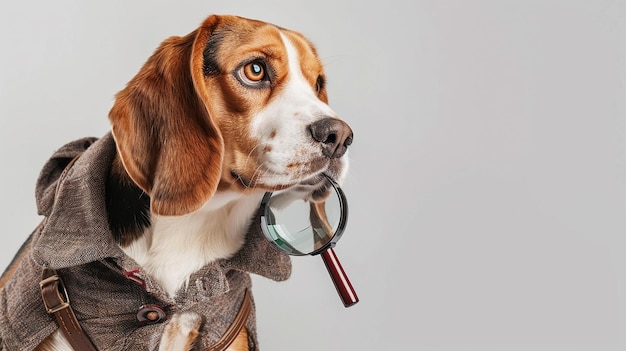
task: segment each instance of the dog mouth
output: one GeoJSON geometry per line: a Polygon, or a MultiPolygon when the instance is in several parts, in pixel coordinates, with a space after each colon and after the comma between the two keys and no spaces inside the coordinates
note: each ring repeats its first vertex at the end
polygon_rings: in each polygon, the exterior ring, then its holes
{"type": "Polygon", "coordinates": [[[250,178],[245,176],[241,173],[236,170],[230,170],[230,175],[234,181],[234,184],[240,185],[239,186],[244,189],[254,189],[268,191],[274,191],[287,189],[295,185],[289,182],[285,183],[279,183],[273,184],[269,183],[257,178],[253,177],[250,178]]]}
{"type": "Polygon", "coordinates": [[[310,201],[315,202],[323,202],[329,197],[333,190],[333,182],[336,183],[334,179],[324,173],[323,178],[320,182],[316,184],[313,191],[310,192],[311,196],[310,201]]]}
{"type": "Polygon", "coordinates": [[[285,191],[289,191],[296,197],[306,201],[317,203],[323,202],[334,192],[334,186],[338,186],[338,183],[334,176],[329,172],[325,171],[289,187],[284,189],[285,191]]]}
{"type": "Polygon", "coordinates": [[[332,192],[333,187],[332,182],[337,183],[337,181],[330,171],[329,173],[327,169],[325,172],[318,173],[304,180],[297,180],[283,184],[268,185],[255,182],[244,176],[235,170],[231,170],[230,174],[237,184],[246,189],[261,189],[267,191],[276,191],[287,190],[296,192],[301,194],[303,199],[315,202],[323,202],[332,192]]]}
{"type": "Polygon", "coordinates": [[[231,168],[230,173],[231,177],[238,183],[242,185],[245,188],[251,188],[251,182],[248,178],[244,177],[237,172],[236,170],[232,169],[231,168]]]}
{"type": "Polygon", "coordinates": [[[301,165],[295,172],[293,168],[286,167],[286,169],[275,169],[270,166],[257,166],[254,172],[245,168],[242,172],[236,168],[230,168],[229,173],[231,180],[231,184],[236,185],[245,190],[263,190],[269,192],[287,190],[292,190],[302,195],[302,197],[316,202],[320,202],[327,198],[333,191],[333,183],[340,184],[347,168],[347,164],[339,159],[331,160],[326,159],[325,163],[317,161],[301,165]]]}

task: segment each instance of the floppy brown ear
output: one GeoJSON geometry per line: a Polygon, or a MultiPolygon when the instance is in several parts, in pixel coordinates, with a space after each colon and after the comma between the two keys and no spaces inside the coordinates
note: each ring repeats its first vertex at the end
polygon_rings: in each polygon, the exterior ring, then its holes
{"type": "Polygon", "coordinates": [[[117,94],[115,103],[109,115],[118,151],[125,168],[132,180],[151,197],[151,212],[161,215],[182,215],[198,209],[214,194],[220,179],[223,154],[223,139],[210,113],[210,102],[203,74],[203,51],[211,32],[219,21],[216,17],[209,17],[199,29],[184,37],[172,37],[164,41],[125,88],[117,94]]]}

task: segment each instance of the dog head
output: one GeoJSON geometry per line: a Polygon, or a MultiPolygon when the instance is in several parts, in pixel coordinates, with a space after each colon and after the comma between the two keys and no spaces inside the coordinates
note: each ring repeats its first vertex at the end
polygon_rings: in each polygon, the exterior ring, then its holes
{"type": "Polygon", "coordinates": [[[119,155],[126,171],[134,182],[150,196],[152,212],[162,215],[182,215],[196,210],[209,200],[216,191],[235,190],[241,192],[291,189],[313,199],[322,199],[328,194],[325,174],[340,182],[347,172],[348,162],[346,152],[352,141],[352,130],[328,105],[324,70],[314,46],[301,34],[263,22],[232,16],[210,16],[198,29],[184,37],[172,37],[163,42],[138,73],[118,95],[109,116],[119,155]]]}

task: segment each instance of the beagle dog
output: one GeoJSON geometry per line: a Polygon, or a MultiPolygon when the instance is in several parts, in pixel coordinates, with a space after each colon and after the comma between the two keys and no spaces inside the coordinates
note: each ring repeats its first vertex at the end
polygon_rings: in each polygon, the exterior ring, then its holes
{"type": "MultiPolygon", "coordinates": [[[[112,163],[108,182],[124,185],[124,189],[149,196],[148,205],[131,209],[109,208],[109,221],[115,241],[124,252],[135,261],[172,296],[185,287],[191,275],[209,263],[233,256],[244,244],[246,232],[266,191],[289,191],[305,201],[322,202],[331,190],[326,175],[341,183],[348,170],[347,150],[353,139],[352,129],[329,107],[323,66],[312,43],[299,33],[264,22],[233,16],[212,15],[205,20],[200,27],[184,37],[170,37],[161,44],[136,75],[117,95],[109,116],[117,152],[112,163]]],[[[169,319],[159,343],[159,350],[190,350],[200,332],[200,322],[193,314],[179,313],[169,319]]],[[[58,330],[40,344],[37,350],[73,350],[58,330]]],[[[245,327],[228,350],[248,350],[245,327]]]]}

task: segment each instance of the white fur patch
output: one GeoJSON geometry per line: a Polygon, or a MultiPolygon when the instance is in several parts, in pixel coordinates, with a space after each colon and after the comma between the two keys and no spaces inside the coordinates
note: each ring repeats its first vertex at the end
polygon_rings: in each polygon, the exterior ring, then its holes
{"type": "Polygon", "coordinates": [[[74,350],[65,337],[61,330],[62,329],[58,329],[45,339],[34,351],[74,351],[74,350]]]}
{"type": "MultiPolygon", "coordinates": [[[[263,191],[250,193],[218,192],[200,209],[187,215],[172,217],[152,215],[152,224],[142,237],[123,249],[125,253],[137,261],[147,273],[156,279],[170,296],[174,296],[179,289],[189,284],[189,276],[210,262],[231,256],[241,248],[251,218],[259,206],[263,191]]],[[[315,121],[329,117],[337,118],[337,114],[325,103],[319,99],[313,88],[303,76],[296,47],[286,36],[280,33],[288,56],[289,78],[285,87],[278,96],[259,113],[252,118],[251,133],[267,151],[257,156],[264,169],[255,174],[255,180],[267,185],[297,184],[317,176],[327,168],[331,161],[324,161],[319,144],[313,140],[307,127],[315,121]],[[327,163],[317,164],[313,170],[309,162],[314,159],[327,163]]],[[[341,175],[347,170],[347,155],[333,162],[342,162],[341,175]]],[[[312,191],[310,187],[300,187],[300,192],[312,191]]]]}
{"type": "Polygon", "coordinates": [[[159,351],[184,351],[190,349],[198,335],[202,322],[202,316],[197,313],[188,311],[175,314],[166,326],[159,347],[159,351]]]}
{"type": "Polygon", "coordinates": [[[216,260],[230,257],[240,249],[244,242],[245,234],[252,218],[260,203],[263,193],[261,191],[246,195],[234,192],[226,192],[218,193],[200,209],[187,215],[173,217],[152,215],[152,226],[148,228],[142,237],[129,246],[122,249],[126,254],[136,260],[150,276],[154,277],[170,296],[174,296],[180,288],[187,285],[189,276],[207,264],[216,260]]]}
{"type": "Polygon", "coordinates": [[[251,125],[251,132],[254,138],[269,151],[264,153],[260,156],[259,162],[263,164],[266,172],[258,175],[258,182],[271,185],[294,184],[318,174],[324,170],[320,167],[316,171],[308,168],[310,160],[321,157],[321,147],[313,140],[307,127],[313,122],[328,117],[337,117],[336,113],[325,103],[319,99],[315,91],[302,74],[297,49],[289,39],[281,33],[281,38],[285,46],[288,59],[289,78],[280,96],[276,98],[261,111],[253,117],[251,125]]]}

